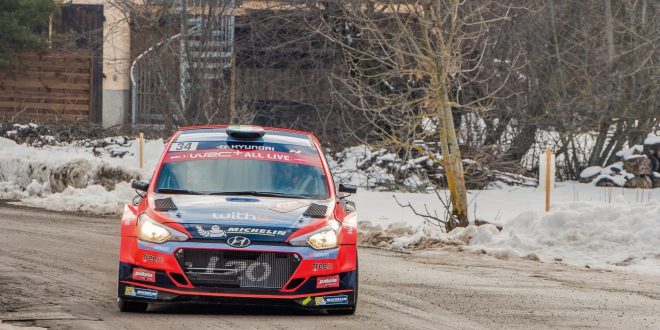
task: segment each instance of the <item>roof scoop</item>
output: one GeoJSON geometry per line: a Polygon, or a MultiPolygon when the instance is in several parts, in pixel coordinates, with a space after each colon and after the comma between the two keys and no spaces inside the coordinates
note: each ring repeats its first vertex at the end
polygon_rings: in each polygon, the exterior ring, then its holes
{"type": "Polygon", "coordinates": [[[246,140],[251,139],[257,139],[262,137],[265,135],[265,131],[262,127],[258,126],[250,125],[230,125],[226,130],[227,134],[231,137],[237,139],[242,139],[246,140]]]}

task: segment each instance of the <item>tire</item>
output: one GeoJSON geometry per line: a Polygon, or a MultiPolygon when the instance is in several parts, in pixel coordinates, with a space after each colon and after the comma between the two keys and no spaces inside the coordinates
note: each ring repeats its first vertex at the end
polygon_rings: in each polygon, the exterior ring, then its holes
{"type": "Polygon", "coordinates": [[[356,282],[354,294],[354,299],[353,304],[348,307],[349,308],[341,309],[328,309],[327,312],[330,315],[354,315],[356,311],[357,307],[358,299],[358,295],[359,289],[358,291],[359,281],[359,266],[358,261],[356,255],[356,282]]]}
{"type": "Polygon", "coordinates": [[[148,303],[131,301],[128,301],[122,298],[118,298],[118,308],[120,312],[138,313],[142,313],[146,311],[148,307],[148,303]]]}
{"type": "Polygon", "coordinates": [[[327,310],[328,314],[331,315],[354,315],[356,311],[356,306],[353,306],[347,309],[335,309],[327,310]]]}

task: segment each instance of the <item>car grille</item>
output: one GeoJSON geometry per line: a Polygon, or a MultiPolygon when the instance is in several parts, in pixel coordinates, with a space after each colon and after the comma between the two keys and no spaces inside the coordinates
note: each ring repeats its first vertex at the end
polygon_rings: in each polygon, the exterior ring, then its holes
{"type": "Polygon", "coordinates": [[[300,259],[296,254],[288,253],[239,251],[190,249],[179,249],[175,255],[179,264],[185,273],[192,285],[199,287],[238,288],[254,288],[279,289],[283,287],[299,265],[300,259]]]}

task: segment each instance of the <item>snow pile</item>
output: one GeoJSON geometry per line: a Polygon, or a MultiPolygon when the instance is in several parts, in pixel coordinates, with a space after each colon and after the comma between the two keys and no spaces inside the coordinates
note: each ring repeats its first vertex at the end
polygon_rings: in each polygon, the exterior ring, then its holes
{"type": "Polygon", "coordinates": [[[508,222],[501,233],[479,229],[470,241],[470,248],[482,250],[489,254],[502,257],[514,256],[521,257],[537,256],[540,260],[545,262],[560,261],[572,265],[605,268],[614,268],[625,266],[629,269],[653,273],[660,273],[660,203],[656,201],[643,204],[579,202],[560,204],[551,212],[547,214],[540,212],[525,212],[508,222]]]}
{"type": "Polygon", "coordinates": [[[451,248],[479,253],[484,253],[500,258],[518,257],[547,262],[558,262],[582,267],[614,269],[660,274],[660,201],[655,201],[639,204],[626,202],[621,199],[615,203],[591,202],[573,202],[557,204],[549,214],[539,211],[524,212],[505,223],[501,232],[492,223],[479,226],[472,225],[445,233],[437,227],[426,225],[412,226],[401,223],[392,224],[384,228],[366,223],[360,223],[361,234],[360,239],[361,244],[398,250],[436,247],[451,248]]]}
{"type": "Polygon", "coordinates": [[[572,265],[660,273],[660,200],[653,190],[609,188],[572,182],[557,183],[552,196],[551,213],[543,213],[545,200],[544,191],[535,188],[508,186],[480,191],[468,191],[469,214],[471,219],[482,219],[503,227],[501,234],[494,225],[469,226],[446,233],[412,213],[411,209],[398,207],[392,195],[404,204],[409,203],[419,211],[429,210],[441,214],[441,205],[434,194],[412,193],[393,193],[362,191],[350,198],[356,202],[360,220],[360,244],[400,250],[440,247],[444,249],[472,251],[476,253],[487,253],[497,257],[520,257],[547,262],[561,262],[572,265]]]}
{"type": "Polygon", "coordinates": [[[58,210],[83,211],[98,213],[115,213],[121,210],[121,204],[129,201],[134,194],[128,187],[128,182],[132,179],[148,177],[164,147],[162,140],[149,141],[145,146],[147,163],[145,170],[139,169],[136,158],[137,144],[122,137],[97,140],[87,140],[61,145],[46,145],[38,148],[16,143],[10,139],[0,138],[0,199],[23,200],[24,204],[58,210]]]}
{"type": "Polygon", "coordinates": [[[50,194],[45,194],[42,198],[36,194],[22,200],[20,204],[27,206],[43,208],[59,211],[66,211],[83,212],[97,214],[116,214],[123,209],[125,203],[129,203],[135,195],[135,191],[131,188],[129,183],[125,182],[117,183],[114,189],[108,190],[104,187],[100,185],[90,185],[80,189],[74,188],[70,186],[60,193],[50,194]]]}

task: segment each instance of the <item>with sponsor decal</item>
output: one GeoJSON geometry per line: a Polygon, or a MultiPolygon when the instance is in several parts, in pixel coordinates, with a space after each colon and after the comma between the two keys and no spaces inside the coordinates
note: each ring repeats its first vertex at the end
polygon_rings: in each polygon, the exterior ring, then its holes
{"type": "Polygon", "coordinates": [[[332,263],[324,263],[314,262],[313,265],[312,270],[315,271],[322,271],[331,270],[334,268],[334,264],[332,263]]]}
{"type": "Polygon", "coordinates": [[[139,268],[134,268],[132,274],[132,279],[135,280],[151,282],[155,282],[156,278],[155,279],[156,273],[156,272],[152,270],[148,270],[139,268]]]}
{"type": "Polygon", "coordinates": [[[218,220],[267,220],[267,217],[263,215],[255,215],[250,213],[244,212],[238,212],[234,211],[232,212],[216,213],[212,213],[212,218],[218,220]]]}
{"type": "Polygon", "coordinates": [[[339,287],[339,275],[333,275],[335,276],[317,277],[316,285],[316,288],[332,288],[339,287]]]}
{"type": "Polygon", "coordinates": [[[152,299],[157,299],[158,290],[155,290],[138,288],[130,286],[125,287],[125,295],[127,296],[143,298],[152,299]]]}
{"type": "Polygon", "coordinates": [[[150,254],[144,253],[143,256],[143,262],[159,263],[163,263],[164,262],[164,258],[162,257],[154,256],[150,254]]]}
{"type": "Polygon", "coordinates": [[[327,296],[315,297],[315,305],[319,306],[330,305],[343,305],[348,304],[348,296],[346,295],[338,295],[334,296],[327,296]]]}

